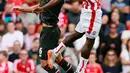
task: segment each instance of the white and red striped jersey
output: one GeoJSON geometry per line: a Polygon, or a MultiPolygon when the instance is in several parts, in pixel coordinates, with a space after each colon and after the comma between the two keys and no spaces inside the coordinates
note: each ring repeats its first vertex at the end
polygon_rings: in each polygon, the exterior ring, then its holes
{"type": "Polygon", "coordinates": [[[0,62],[0,73],[13,73],[13,63],[9,61],[5,62],[0,62]]]}
{"type": "Polygon", "coordinates": [[[82,3],[82,7],[89,10],[94,10],[101,9],[101,7],[100,0],[80,0],[84,3],[82,3]]]}
{"type": "Polygon", "coordinates": [[[16,59],[14,62],[14,72],[27,73],[36,73],[36,67],[33,60],[29,59],[26,61],[27,62],[23,64],[20,59],[16,59]]]}

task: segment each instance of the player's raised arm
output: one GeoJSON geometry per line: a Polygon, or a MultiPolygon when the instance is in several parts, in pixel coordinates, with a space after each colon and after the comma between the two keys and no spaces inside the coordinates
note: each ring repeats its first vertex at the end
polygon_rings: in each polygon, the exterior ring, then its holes
{"type": "Polygon", "coordinates": [[[37,4],[37,5],[26,8],[18,7],[13,7],[13,11],[17,11],[24,12],[33,13],[33,10],[38,7],[39,7],[39,4],[37,4]]]}
{"type": "Polygon", "coordinates": [[[40,7],[35,8],[33,12],[36,13],[43,12],[44,10],[45,9],[50,8],[54,6],[59,2],[61,1],[59,0],[50,0],[48,3],[43,6],[38,6],[40,7]]]}
{"type": "Polygon", "coordinates": [[[56,5],[60,0],[50,0],[48,3],[43,6],[44,9],[52,7],[56,5]]]}

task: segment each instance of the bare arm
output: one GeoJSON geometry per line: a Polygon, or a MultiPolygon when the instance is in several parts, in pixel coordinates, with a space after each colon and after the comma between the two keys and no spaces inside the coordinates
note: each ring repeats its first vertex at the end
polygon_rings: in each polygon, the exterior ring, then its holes
{"type": "Polygon", "coordinates": [[[34,9],[38,7],[39,5],[38,3],[37,5],[26,8],[21,8],[23,7],[19,8],[13,8],[14,10],[22,12],[32,13],[34,9]]]}
{"type": "Polygon", "coordinates": [[[48,3],[41,7],[45,8],[44,9],[52,7],[56,5],[60,0],[50,0],[48,3]]]}
{"type": "Polygon", "coordinates": [[[130,65],[130,62],[126,61],[122,58],[121,57],[121,61],[123,65],[130,65]]]}

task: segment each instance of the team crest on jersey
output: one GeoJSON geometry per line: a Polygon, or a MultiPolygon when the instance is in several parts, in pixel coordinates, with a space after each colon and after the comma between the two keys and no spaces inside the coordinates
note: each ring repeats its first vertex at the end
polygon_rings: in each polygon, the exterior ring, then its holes
{"type": "Polygon", "coordinates": [[[96,35],[96,31],[93,31],[92,34],[95,35],[96,35]]]}

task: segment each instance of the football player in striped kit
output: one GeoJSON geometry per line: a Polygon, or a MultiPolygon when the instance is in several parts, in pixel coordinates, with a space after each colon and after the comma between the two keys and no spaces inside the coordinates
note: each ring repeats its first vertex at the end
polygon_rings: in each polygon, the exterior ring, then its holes
{"type": "Polygon", "coordinates": [[[81,37],[85,34],[86,36],[86,41],[84,45],[81,50],[81,52],[80,61],[76,71],[76,73],[83,73],[85,72],[85,68],[87,64],[90,53],[92,48],[94,44],[95,38],[98,36],[102,22],[102,14],[100,2],[99,0],[82,0],[82,6],[80,20],[76,27],[75,32],[74,32],[66,37],[54,50],[49,50],[48,53],[48,62],[50,67],[51,67],[57,56],[64,51],[64,50],[68,44],[73,42],[81,37]]]}

